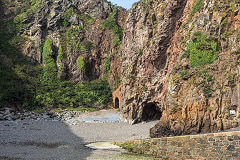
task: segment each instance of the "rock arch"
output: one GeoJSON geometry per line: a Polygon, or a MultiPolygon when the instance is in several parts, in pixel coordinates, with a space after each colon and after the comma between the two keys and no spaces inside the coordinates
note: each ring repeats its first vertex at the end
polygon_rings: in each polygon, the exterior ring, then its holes
{"type": "Polygon", "coordinates": [[[113,98],[113,108],[117,109],[120,108],[121,110],[121,103],[122,97],[121,99],[121,94],[120,89],[121,91],[121,86],[119,86],[115,91],[114,90],[112,94],[113,98]]]}

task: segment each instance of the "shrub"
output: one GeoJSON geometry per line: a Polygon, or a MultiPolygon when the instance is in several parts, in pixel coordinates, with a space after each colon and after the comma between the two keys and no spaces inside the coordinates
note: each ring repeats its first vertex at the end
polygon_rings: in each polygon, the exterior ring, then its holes
{"type": "Polygon", "coordinates": [[[62,47],[61,44],[58,51],[57,62],[59,63],[63,60],[64,56],[63,49],[62,51],[62,47]]]}
{"type": "MultiPolygon", "coordinates": [[[[52,43],[50,39],[47,39],[44,44],[39,44],[42,54],[42,58],[44,65],[43,67],[39,65],[33,65],[22,56],[21,51],[18,47],[26,40],[19,36],[14,37],[14,34],[7,33],[8,28],[3,24],[2,19],[0,19],[2,30],[0,30],[0,48],[1,52],[0,54],[2,59],[0,62],[0,108],[8,105],[32,108],[37,106],[42,107],[76,107],[84,105],[84,106],[105,105],[109,104],[112,100],[111,89],[106,80],[95,81],[84,84],[59,80],[57,76],[57,67],[52,52],[52,43]]],[[[64,57],[65,46],[60,46],[57,59],[59,63],[64,57]]],[[[31,1],[34,6],[36,2],[31,1]]],[[[39,110],[37,111],[41,112],[43,111],[39,110]]]]}
{"type": "Polygon", "coordinates": [[[199,90],[202,89],[203,93],[205,97],[205,98],[209,98],[211,97],[213,92],[214,92],[213,85],[214,85],[215,77],[213,75],[209,75],[206,70],[202,70],[197,74],[199,78],[200,77],[201,77],[201,81],[197,83],[195,83],[195,85],[199,90]]]}
{"type": "Polygon", "coordinates": [[[192,11],[190,13],[190,18],[192,18],[193,17],[195,13],[200,12],[202,7],[204,6],[204,3],[200,0],[196,0],[196,1],[193,6],[192,9],[192,11]]]}
{"type": "Polygon", "coordinates": [[[61,107],[65,108],[66,107],[72,107],[100,105],[106,105],[110,103],[111,103],[112,97],[111,93],[111,89],[107,81],[105,80],[101,80],[97,81],[94,81],[84,84],[64,81],[54,85],[45,87],[43,86],[42,85],[41,90],[38,91],[37,100],[41,106],[54,107],[61,107]]]}
{"type": "Polygon", "coordinates": [[[70,25],[67,19],[59,19],[58,18],[57,23],[58,26],[67,27],[70,25]]]}
{"type": "Polygon", "coordinates": [[[77,58],[78,66],[78,67],[84,74],[86,71],[86,65],[84,59],[85,58],[81,56],[77,58]]]}
{"type": "Polygon", "coordinates": [[[140,50],[138,51],[139,55],[143,55],[143,50],[142,49],[138,49],[140,50]]]}
{"type": "Polygon", "coordinates": [[[180,75],[183,80],[187,80],[188,78],[188,70],[181,72],[181,75],[180,75]]]}
{"type": "Polygon", "coordinates": [[[59,70],[61,71],[62,69],[62,65],[63,67],[62,62],[62,61],[64,57],[64,53],[62,49],[62,48],[61,44],[58,51],[57,61],[59,70]]]}
{"type": "Polygon", "coordinates": [[[49,85],[50,85],[56,82],[57,76],[57,67],[55,62],[52,56],[52,52],[51,47],[52,47],[52,43],[50,39],[47,39],[45,42],[43,49],[43,52],[42,57],[44,65],[45,65],[43,69],[43,75],[41,76],[41,80],[44,84],[49,85]]]}
{"type": "Polygon", "coordinates": [[[42,56],[43,60],[43,63],[46,65],[52,62],[52,56],[51,58],[52,54],[52,51],[51,46],[52,48],[52,43],[50,39],[47,39],[44,44],[43,48],[43,52],[42,56]]]}
{"type": "Polygon", "coordinates": [[[73,48],[77,48],[78,44],[79,46],[78,37],[81,31],[80,27],[75,27],[73,28],[69,28],[66,33],[67,41],[67,45],[73,48]]]}
{"type": "Polygon", "coordinates": [[[111,62],[110,58],[105,58],[104,61],[104,70],[106,73],[110,71],[110,68],[111,62]]]}
{"type": "Polygon", "coordinates": [[[197,67],[212,63],[218,58],[217,54],[216,54],[219,48],[218,46],[218,42],[217,42],[210,38],[208,38],[206,34],[202,34],[201,32],[195,32],[194,35],[193,40],[188,43],[186,52],[189,57],[190,65],[193,67],[197,67]]]}
{"type": "Polygon", "coordinates": [[[43,1],[38,1],[38,2],[34,0],[33,1],[29,1],[29,4],[25,6],[26,11],[23,12],[16,16],[13,21],[15,24],[15,32],[18,32],[26,25],[22,23],[24,19],[25,18],[29,15],[33,13],[36,13],[38,10],[42,2],[43,1]]]}
{"type": "Polygon", "coordinates": [[[118,50],[119,48],[119,47],[121,40],[123,31],[121,27],[118,26],[116,18],[117,18],[118,11],[117,7],[116,9],[115,7],[113,11],[104,22],[102,25],[103,30],[104,29],[108,29],[111,30],[114,34],[115,35],[115,39],[112,41],[114,46],[115,50],[118,50]]]}
{"type": "Polygon", "coordinates": [[[95,44],[89,41],[84,41],[83,40],[82,45],[85,49],[85,52],[86,50],[89,54],[95,46],[93,45],[95,44]]]}
{"type": "Polygon", "coordinates": [[[222,26],[225,26],[228,22],[228,18],[225,18],[221,23],[222,26]]]}

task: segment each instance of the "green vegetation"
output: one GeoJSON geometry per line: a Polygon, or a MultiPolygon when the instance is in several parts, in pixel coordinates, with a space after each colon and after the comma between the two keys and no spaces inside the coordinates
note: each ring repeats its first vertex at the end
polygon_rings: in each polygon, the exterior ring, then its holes
{"type": "Polygon", "coordinates": [[[79,38],[81,38],[81,35],[80,35],[82,28],[78,27],[80,26],[75,26],[73,27],[68,29],[66,33],[67,47],[68,48],[74,49],[78,49],[81,48],[81,45],[79,41],[79,38]]]}
{"type": "Polygon", "coordinates": [[[89,41],[84,41],[80,44],[82,44],[80,48],[81,51],[84,52],[91,53],[92,49],[96,48],[95,47],[94,43],[93,43],[89,41]]]}
{"type": "Polygon", "coordinates": [[[143,55],[143,50],[142,49],[138,49],[140,50],[138,51],[139,55],[143,55]]]}
{"type": "Polygon", "coordinates": [[[64,56],[63,49],[62,51],[62,47],[61,44],[58,51],[57,62],[59,63],[63,60],[64,56]]]}
{"type": "Polygon", "coordinates": [[[204,65],[213,63],[218,58],[217,53],[218,49],[219,51],[218,42],[210,38],[205,34],[203,34],[200,32],[195,32],[194,35],[193,40],[188,43],[187,46],[186,54],[189,56],[189,61],[191,66],[194,67],[204,66],[204,65]]]}
{"type": "Polygon", "coordinates": [[[119,49],[123,31],[121,27],[117,25],[117,21],[116,17],[117,19],[118,9],[116,8],[114,8],[112,13],[111,14],[110,13],[108,17],[101,26],[102,26],[103,29],[108,29],[112,31],[114,33],[115,39],[112,41],[115,49],[115,51],[116,53],[119,49]]]}
{"type": "Polygon", "coordinates": [[[64,27],[68,27],[70,24],[67,19],[61,19],[57,20],[57,25],[60,26],[64,27]]]}
{"type": "Polygon", "coordinates": [[[59,20],[59,25],[64,27],[68,27],[70,24],[68,21],[71,17],[75,15],[75,12],[73,8],[69,8],[68,10],[63,13],[63,17],[65,18],[59,20]]]}
{"type": "Polygon", "coordinates": [[[25,25],[23,24],[23,20],[29,15],[37,12],[37,11],[44,0],[37,1],[35,0],[29,0],[31,1],[26,1],[26,5],[24,6],[19,6],[22,7],[17,9],[20,11],[16,12],[20,14],[16,16],[13,20],[14,24],[11,25],[14,25],[14,29],[16,33],[20,31],[25,25]]]}
{"type": "Polygon", "coordinates": [[[237,9],[236,4],[236,2],[231,2],[230,5],[231,10],[234,11],[237,9]]]}
{"type": "Polygon", "coordinates": [[[47,39],[45,42],[43,49],[43,52],[42,57],[44,65],[45,65],[43,69],[43,75],[41,77],[41,81],[46,85],[51,85],[55,83],[56,83],[57,75],[57,68],[54,58],[52,56],[52,51],[51,46],[52,48],[52,43],[50,39],[47,39]]]}
{"type": "Polygon", "coordinates": [[[148,156],[143,155],[135,154],[124,153],[124,154],[117,155],[115,158],[115,159],[130,160],[158,160],[160,159],[148,156]]]}
{"type": "Polygon", "coordinates": [[[134,148],[134,144],[129,142],[124,142],[126,143],[120,143],[122,144],[116,143],[114,144],[117,145],[124,149],[125,149],[130,152],[132,152],[134,148]]]}
{"type": "Polygon", "coordinates": [[[75,27],[69,28],[67,30],[66,35],[63,36],[65,40],[65,36],[66,38],[67,48],[69,49],[76,50],[74,51],[80,50],[82,52],[87,53],[91,53],[92,50],[95,46],[92,42],[84,40],[85,41],[81,41],[81,39],[82,39],[84,35],[83,36],[83,32],[85,32],[85,29],[81,27],[77,26],[73,26],[75,27]]]}
{"type": "Polygon", "coordinates": [[[186,70],[180,73],[182,74],[180,75],[183,80],[187,80],[188,78],[188,70],[186,70]]]}
{"type": "Polygon", "coordinates": [[[105,58],[104,61],[104,70],[107,74],[110,70],[111,61],[110,58],[105,58]]]}
{"type": "Polygon", "coordinates": [[[43,109],[36,109],[33,111],[39,114],[42,114],[46,111],[43,109]]]}
{"type": "MultiPolygon", "coordinates": [[[[51,46],[51,40],[47,39],[45,43],[43,50],[43,61],[45,65],[43,69],[43,74],[40,74],[40,86],[37,91],[36,101],[40,106],[53,107],[75,107],[87,105],[106,105],[111,102],[111,90],[107,82],[108,81],[103,80],[90,82],[86,84],[75,83],[66,81],[62,82],[57,78],[57,73],[55,61],[52,57],[51,46]]],[[[78,64],[80,70],[84,72],[86,71],[86,65],[85,67],[84,57],[80,56],[77,60],[78,64]]]]}
{"type": "Polygon", "coordinates": [[[63,60],[65,55],[64,54],[63,49],[62,51],[62,47],[61,44],[58,51],[57,62],[59,65],[60,63],[59,69],[61,72],[62,68],[62,60],[63,60]]]}
{"type": "Polygon", "coordinates": [[[54,108],[59,107],[63,108],[68,107],[77,107],[84,106],[107,105],[112,102],[111,101],[111,89],[106,80],[101,80],[97,81],[94,81],[84,84],[77,83],[65,81],[63,82],[56,81],[55,85],[48,86],[44,88],[44,86],[42,86],[38,93],[37,100],[38,101],[40,106],[52,107],[54,108]]]}
{"type": "Polygon", "coordinates": [[[86,71],[86,65],[84,59],[85,58],[81,56],[77,58],[78,66],[78,67],[84,74],[86,71]]]}
{"type": "Polygon", "coordinates": [[[221,23],[221,25],[225,26],[228,22],[228,18],[225,18],[221,23]]]}
{"type": "Polygon", "coordinates": [[[146,92],[148,89],[148,87],[144,84],[142,84],[142,90],[146,92]]]}
{"type": "Polygon", "coordinates": [[[94,22],[94,18],[89,15],[85,14],[80,14],[79,11],[76,10],[78,9],[70,8],[63,13],[63,18],[58,20],[57,23],[58,26],[66,27],[65,28],[70,26],[70,24],[68,20],[73,16],[75,16],[79,19],[80,19],[85,22],[85,25],[88,25],[93,23],[94,22]]]}
{"type": "Polygon", "coordinates": [[[19,47],[21,43],[23,43],[26,39],[19,37],[14,37],[14,35],[7,33],[5,29],[4,23],[0,22],[0,26],[3,30],[0,31],[0,59],[1,57],[0,66],[0,108],[9,104],[10,102],[13,106],[16,105],[20,105],[24,107],[30,107],[35,105],[34,100],[36,93],[37,80],[36,77],[39,72],[39,68],[33,66],[28,62],[21,56],[19,47]]]}
{"type": "Polygon", "coordinates": [[[228,85],[232,88],[236,87],[236,74],[232,73],[230,73],[227,75],[228,85]]]}
{"type": "Polygon", "coordinates": [[[203,4],[202,0],[196,0],[192,8],[192,12],[191,10],[189,20],[193,19],[191,18],[196,14],[194,13],[200,12],[203,6],[204,6],[204,2],[203,4]]]}
{"type": "Polygon", "coordinates": [[[212,89],[214,84],[214,77],[212,75],[208,75],[207,73],[203,74],[202,75],[203,80],[199,83],[195,84],[200,88],[202,88],[202,90],[204,94],[204,95],[206,98],[210,98],[211,97],[214,90],[212,89]]]}
{"type": "Polygon", "coordinates": [[[112,102],[111,89],[107,81],[103,79],[86,83],[84,84],[66,81],[60,81],[57,76],[57,70],[56,61],[58,62],[62,60],[64,56],[64,46],[59,48],[57,60],[55,60],[52,51],[52,43],[50,39],[47,39],[42,45],[42,57],[44,66],[35,66],[30,63],[22,56],[20,47],[26,40],[20,36],[14,36],[16,35],[7,33],[8,29],[6,29],[6,23],[0,23],[0,40],[0,57],[3,61],[0,61],[0,107],[9,106],[7,105],[19,106],[30,109],[37,109],[36,112],[43,112],[36,107],[50,107],[55,108],[80,107],[82,111],[84,110],[95,110],[88,108],[84,109],[84,106],[89,106],[94,107],[106,105],[112,102]]]}

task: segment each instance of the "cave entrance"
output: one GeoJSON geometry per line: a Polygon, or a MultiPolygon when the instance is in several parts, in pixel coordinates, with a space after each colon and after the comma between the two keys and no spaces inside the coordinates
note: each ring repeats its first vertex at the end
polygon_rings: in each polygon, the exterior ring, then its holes
{"type": "Polygon", "coordinates": [[[115,109],[118,109],[119,107],[119,98],[117,96],[115,99],[114,105],[115,109]]]}
{"type": "Polygon", "coordinates": [[[146,104],[143,108],[142,117],[142,121],[147,121],[156,120],[160,120],[161,116],[162,118],[162,113],[156,105],[155,103],[148,103],[150,104],[146,104]]]}

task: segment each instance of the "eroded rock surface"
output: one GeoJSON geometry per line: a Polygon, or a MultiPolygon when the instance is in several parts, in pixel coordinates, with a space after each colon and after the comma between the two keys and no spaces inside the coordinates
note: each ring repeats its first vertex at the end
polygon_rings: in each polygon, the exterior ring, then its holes
{"type": "MultiPolygon", "coordinates": [[[[48,37],[53,42],[52,51],[57,64],[61,80],[82,81],[88,81],[97,79],[105,75],[113,88],[113,95],[115,106],[120,107],[122,118],[131,123],[156,119],[160,120],[158,124],[151,129],[151,136],[156,137],[198,133],[211,132],[233,128],[239,126],[240,87],[239,83],[240,69],[239,63],[240,51],[240,4],[238,0],[230,1],[218,0],[169,0],[163,1],[151,0],[141,1],[135,4],[128,12],[121,8],[116,8],[103,0],[91,0],[71,1],[61,0],[57,1],[40,3],[37,10],[24,17],[19,35],[28,38],[23,48],[24,53],[32,62],[42,64],[41,46],[48,37]],[[62,47],[65,55],[62,59],[57,59],[60,46],[62,47]],[[86,69],[79,68],[78,57],[86,63],[86,69]],[[103,25],[106,21],[111,22],[112,29],[104,29],[103,25]],[[123,29],[123,34],[120,34],[119,26],[123,29]],[[109,20],[113,16],[114,22],[109,20]]],[[[11,16],[17,4],[16,2],[3,11],[6,16],[11,16]]]]}
{"type": "MultiPolygon", "coordinates": [[[[108,29],[104,29],[102,25],[107,18],[116,9],[115,23],[120,27],[123,27],[126,10],[122,8],[117,8],[110,3],[102,0],[86,0],[76,1],[60,0],[51,2],[42,0],[30,7],[27,11],[22,14],[17,15],[14,19],[14,23],[18,24],[20,29],[18,34],[27,39],[23,47],[23,52],[30,61],[34,63],[41,64],[42,62],[42,48],[46,39],[51,39],[52,43],[52,52],[58,66],[58,70],[61,80],[82,81],[88,81],[98,79],[101,75],[105,73],[104,66],[104,59],[120,59],[113,55],[114,47],[113,41],[115,37],[112,31],[108,29]],[[78,57],[83,58],[86,66],[84,70],[79,67],[78,57]],[[58,52],[61,45],[64,54],[61,59],[57,59],[58,52]],[[24,20],[20,20],[24,14],[24,20]]],[[[17,8],[17,5],[25,5],[24,2],[16,1],[12,6],[17,8]]],[[[113,73],[110,78],[113,85],[116,77],[113,73]]],[[[113,70],[119,66],[113,65],[113,70]]]]}
{"type": "MultiPolygon", "coordinates": [[[[239,126],[239,101],[240,97],[239,86],[239,46],[240,42],[238,36],[240,27],[238,19],[239,15],[239,2],[213,1],[200,1],[200,9],[190,17],[181,28],[181,34],[182,38],[181,47],[184,51],[181,52],[177,63],[169,76],[167,87],[167,91],[162,98],[164,109],[161,120],[155,127],[151,129],[151,136],[156,137],[176,135],[212,132],[234,128],[239,126]],[[204,55],[211,50],[210,45],[198,45],[204,41],[207,41],[212,44],[215,43],[217,47],[217,58],[212,62],[202,61],[204,55]],[[195,51],[200,49],[205,50],[203,55],[195,51]],[[198,53],[197,57],[192,53],[198,53]],[[197,63],[202,63],[196,67],[197,63]],[[209,47],[204,49],[200,47],[209,47]],[[185,55],[190,53],[190,55],[185,55]]],[[[214,57],[214,53],[208,55],[207,61],[214,57]]],[[[193,2],[192,7],[196,6],[196,2],[193,2]]]]}

